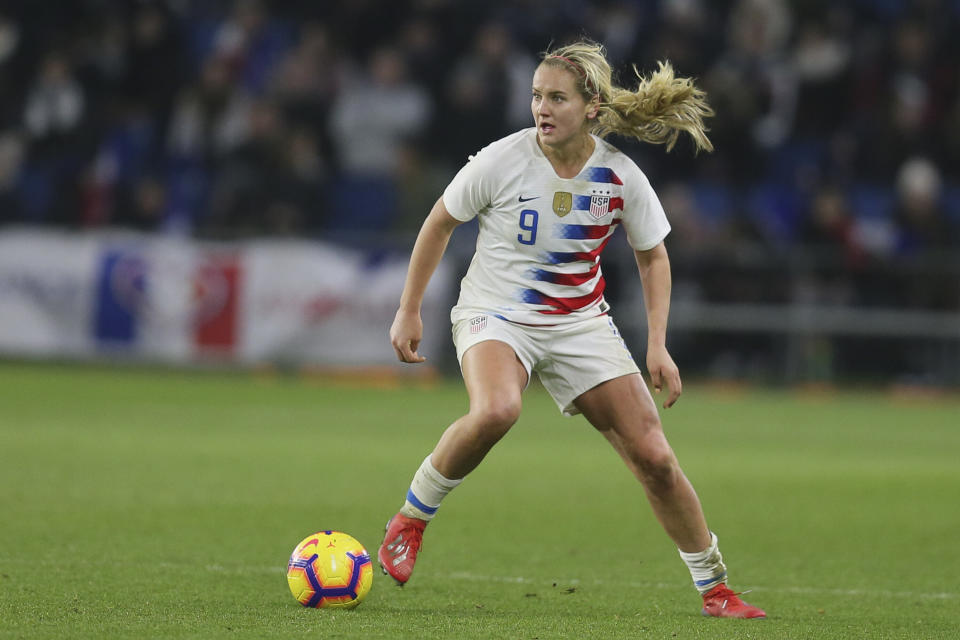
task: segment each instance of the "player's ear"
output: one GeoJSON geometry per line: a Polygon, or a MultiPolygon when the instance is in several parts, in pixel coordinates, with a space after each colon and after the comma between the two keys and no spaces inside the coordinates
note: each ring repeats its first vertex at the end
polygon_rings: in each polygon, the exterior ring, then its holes
{"type": "Polygon", "coordinates": [[[595,94],[587,105],[586,119],[593,120],[597,118],[599,111],[599,96],[595,94]]]}

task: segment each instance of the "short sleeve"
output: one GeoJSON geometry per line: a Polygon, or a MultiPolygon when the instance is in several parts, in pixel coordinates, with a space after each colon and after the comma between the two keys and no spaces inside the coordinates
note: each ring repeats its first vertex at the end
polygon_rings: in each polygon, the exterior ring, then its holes
{"type": "Polygon", "coordinates": [[[492,154],[483,150],[464,165],[446,188],[443,194],[443,203],[451,216],[463,222],[471,220],[488,207],[492,201],[492,186],[493,182],[492,169],[492,154]]]}
{"type": "Polygon", "coordinates": [[[630,181],[625,181],[623,224],[626,230],[628,241],[632,248],[639,251],[644,251],[654,248],[667,236],[671,228],[661,203],[645,175],[637,167],[630,181]]]}

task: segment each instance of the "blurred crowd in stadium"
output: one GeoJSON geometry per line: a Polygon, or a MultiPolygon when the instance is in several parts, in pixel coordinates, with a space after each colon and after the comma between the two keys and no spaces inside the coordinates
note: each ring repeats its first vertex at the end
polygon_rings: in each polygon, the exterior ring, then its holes
{"type": "Polygon", "coordinates": [[[329,231],[413,231],[456,169],[481,146],[530,123],[529,84],[539,50],[584,35],[606,44],[622,84],[630,84],[633,61],[643,73],[668,57],[681,75],[695,76],[718,113],[710,123],[717,152],[697,157],[683,143],[671,153],[618,142],[648,173],[671,215],[677,244],[692,248],[741,239],[779,246],[835,246],[850,260],[960,248],[960,3],[955,0],[870,0],[791,2],[787,0],[484,0],[309,1],[211,0],[37,2],[5,0],[0,15],[0,222],[89,228],[121,226],[206,237],[269,235],[321,236],[329,231]]]}

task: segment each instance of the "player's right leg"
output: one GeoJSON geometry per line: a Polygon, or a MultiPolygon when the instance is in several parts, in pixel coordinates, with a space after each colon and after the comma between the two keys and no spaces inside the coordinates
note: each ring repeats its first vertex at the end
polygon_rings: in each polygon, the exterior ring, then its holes
{"type": "Polygon", "coordinates": [[[448,477],[463,478],[476,467],[489,451],[507,432],[519,417],[522,404],[521,395],[527,384],[528,374],[511,346],[498,340],[488,340],[475,345],[465,352],[461,364],[462,372],[469,398],[469,412],[447,428],[435,448],[432,457],[437,470],[448,477]]]}
{"type": "Polygon", "coordinates": [[[477,465],[518,419],[521,407],[521,394],[527,383],[527,371],[510,345],[495,339],[474,344],[463,355],[461,366],[470,401],[469,411],[447,428],[433,451],[424,461],[414,476],[403,507],[387,524],[386,535],[377,555],[382,569],[401,585],[409,580],[421,546],[423,530],[435,514],[442,500],[477,465]]]}

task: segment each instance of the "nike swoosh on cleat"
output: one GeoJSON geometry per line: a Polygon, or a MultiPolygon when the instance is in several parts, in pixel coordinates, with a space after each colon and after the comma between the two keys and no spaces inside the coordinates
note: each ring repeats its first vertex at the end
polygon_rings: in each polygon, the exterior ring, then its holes
{"type": "Polygon", "coordinates": [[[536,199],[537,199],[541,196],[528,197],[530,198],[524,198],[521,194],[518,199],[521,203],[529,201],[536,199]]]}

